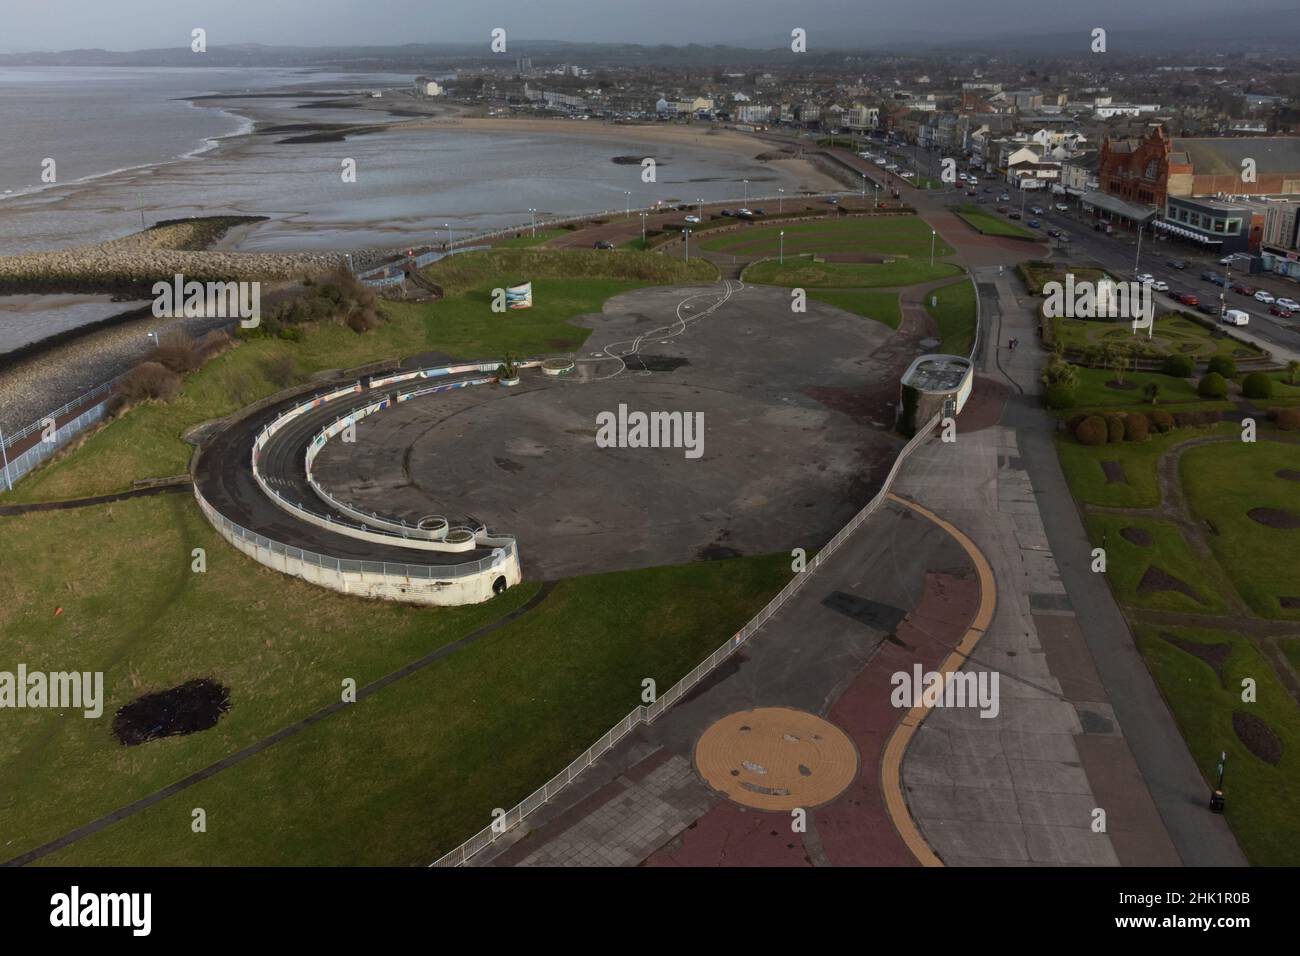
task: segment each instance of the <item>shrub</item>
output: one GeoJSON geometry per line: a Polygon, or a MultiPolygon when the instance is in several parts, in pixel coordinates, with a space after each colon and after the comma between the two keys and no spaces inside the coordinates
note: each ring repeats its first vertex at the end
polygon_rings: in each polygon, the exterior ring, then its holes
{"type": "Polygon", "coordinates": [[[1045,404],[1048,409],[1057,410],[1063,410],[1073,407],[1075,403],[1075,390],[1073,386],[1068,384],[1057,382],[1048,385],[1045,391],[1045,404]]]}
{"type": "Polygon", "coordinates": [[[147,355],[145,361],[159,364],[174,372],[183,374],[200,368],[202,364],[202,357],[193,340],[185,333],[173,332],[167,334],[160,342],[158,346],[147,355]]]}
{"type": "Polygon", "coordinates": [[[130,405],[143,400],[153,399],[166,402],[172,400],[180,391],[181,379],[177,373],[158,362],[146,361],[130,370],[116,383],[109,407],[110,414],[115,414],[130,405]]]}
{"type": "Polygon", "coordinates": [[[282,327],[278,333],[278,338],[289,341],[296,342],[300,341],[302,337],[302,330],[296,327],[282,327]]]}
{"type": "Polygon", "coordinates": [[[296,370],[294,360],[289,356],[285,355],[267,361],[264,368],[266,376],[271,382],[281,388],[289,386],[294,380],[296,376],[296,370]]]}
{"type": "Polygon", "coordinates": [[[1212,410],[1191,410],[1174,413],[1173,417],[1175,424],[1179,427],[1205,426],[1215,424],[1222,419],[1220,412],[1212,410]]]}
{"type": "Polygon", "coordinates": [[[1247,375],[1242,382],[1242,393],[1244,397],[1251,399],[1267,399],[1273,397],[1273,380],[1263,372],[1255,372],[1247,375]]]}
{"type": "Polygon", "coordinates": [[[1231,379],[1236,377],[1237,371],[1235,359],[1230,356],[1222,355],[1216,355],[1210,359],[1207,365],[1207,372],[1212,373],[1216,373],[1226,379],[1231,379]]]}
{"type": "Polygon", "coordinates": [[[1200,379],[1198,386],[1198,393],[1202,398],[1211,399],[1221,399],[1227,396],[1227,384],[1223,374],[1212,370],[1200,379]]]}
{"type": "Polygon", "coordinates": [[[1128,415],[1124,420],[1124,437],[1126,441],[1135,442],[1145,442],[1149,437],[1150,422],[1144,414],[1133,413],[1128,415]]]}
{"type": "Polygon", "coordinates": [[[1195,364],[1191,357],[1183,354],[1172,354],[1165,357],[1161,369],[1164,374],[1177,378],[1189,378],[1195,373],[1195,364]]]}
{"type": "Polygon", "coordinates": [[[1300,429],[1300,407],[1288,407],[1276,409],[1275,420],[1277,426],[1280,430],[1289,431],[1300,429]]]}
{"type": "Polygon", "coordinates": [[[1124,417],[1118,414],[1109,414],[1105,416],[1105,423],[1107,430],[1108,442],[1115,443],[1123,441],[1125,433],[1124,417]]]}
{"type": "Polygon", "coordinates": [[[1160,409],[1153,409],[1146,414],[1151,427],[1156,431],[1160,433],[1166,433],[1174,428],[1174,417],[1167,411],[1160,409]]]}
{"type": "Polygon", "coordinates": [[[1076,367],[1070,363],[1053,356],[1042,373],[1042,382],[1047,385],[1058,384],[1065,385],[1072,388],[1078,381],[1078,373],[1076,367]]]}
{"type": "Polygon", "coordinates": [[[1077,427],[1075,431],[1075,437],[1082,444],[1092,446],[1104,445],[1108,439],[1108,433],[1106,421],[1099,416],[1093,415],[1085,418],[1077,427]]]}

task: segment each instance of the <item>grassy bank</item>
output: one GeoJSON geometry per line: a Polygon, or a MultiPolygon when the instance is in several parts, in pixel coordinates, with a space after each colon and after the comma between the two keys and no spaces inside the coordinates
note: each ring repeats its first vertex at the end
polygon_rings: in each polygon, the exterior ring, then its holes
{"type": "Polygon", "coordinates": [[[758,262],[746,269],[743,277],[746,282],[805,288],[886,288],[912,285],[962,274],[960,267],[939,261],[932,266],[926,261],[901,259],[888,263],[816,263],[808,258],[792,259],[788,257],[783,265],[774,260],[758,262]]]}
{"type": "Polygon", "coordinates": [[[902,317],[898,293],[848,290],[813,290],[808,293],[810,298],[882,323],[895,330],[900,326],[902,317]]]}
{"type": "Polygon", "coordinates": [[[1021,227],[997,215],[988,212],[977,205],[965,204],[956,210],[956,215],[983,235],[1031,240],[1039,237],[1032,231],[1021,227]]]}
{"type": "Polygon", "coordinates": [[[940,349],[943,353],[964,356],[969,354],[973,346],[977,328],[977,308],[975,287],[971,281],[961,281],[936,289],[926,297],[925,303],[927,311],[938,324],[941,343],[940,349]]]}

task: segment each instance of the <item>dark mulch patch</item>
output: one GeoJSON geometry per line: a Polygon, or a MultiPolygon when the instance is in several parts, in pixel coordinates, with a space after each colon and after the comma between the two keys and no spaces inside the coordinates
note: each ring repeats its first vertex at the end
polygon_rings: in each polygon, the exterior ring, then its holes
{"type": "Polygon", "coordinates": [[[645,370],[655,372],[670,372],[690,364],[689,360],[683,357],[661,356],[652,355],[632,354],[624,357],[624,361],[630,371],[645,370]]]}
{"type": "Polygon", "coordinates": [[[1202,643],[1185,640],[1170,634],[1165,633],[1160,636],[1166,641],[1179,649],[1196,657],[1206,663],[1215,673],[1221,686],[1225,685],[1223,670],[1232,650],[1231,645],[1224,643],[1202,643]]]}
{"type": "Polygon", "coordinates": [[[1105,387],[1115,390],[1133,390],[1139,388],[1136,382],[1121,382],[1113,380],[1105,383],[1105,387]]]}
{"type": "Polygon", "coordinates": [[[1137,586],[1138,594],[1145,594],[1168,591],[1173,591],[1184,594],[1202,605],[1207,603],[1196,589],[1164,570],[1152,564],[1146,571],[1137,586]]]}
{"type": "Polygon", "coordinates": [[[1254,508],[1246,513],[1253,520],[1258,523],[1271,528],[1283,530],[1288,530],[1300,528],[1300,515],[1285,510],[1270,508],[1254,508]]]}
{"type": "Polygon", "coordinates": [[[845,414],[859,424],[870,426],[877,422],[892,424],[895,416],[895,406],[898,399],[898,385],[885,385],[878,387],[850,388],[826,386],[808,386],[801,390],[804,394],[828,408],[845,414]]]}
{"type": "Polygon", "coordinates": [[[1300,482],[1300,470],[1286,469],[1282,469],[1275,472],[1275,476],[1286,480],[1300,482]]]}
{"type": "Polygon", "coordinates": [[[1153,542],[1152,534],[1145,529],[1133,527],[1125,527],[1120,530],[1120,536],[1132,544],[1143,547],[1150,547],[1153,542]]]}
{"type": "Polygon", "coordinates": [[[1100,463],[1108,483],[1123,483],[1127,484],[1126,476],[1121,462],[1117,461],[1103,461],[1100,463]]]}
{"type": "Polygon", "coordinates": [[[714,543],[701,548],[697,552],[697,558],[701,560],[724,560],[742,556],[742,552],[736,549],[720,544],[714,543]]]}
{"type": "Polygon", "coordinates": [[[113,732],[123,745],[133,746],[152,740],[172,736],[184,735],[212,728],[230,708],[230,690],[211,679],[201,678],[189,681],[177,687],[143,696],[119,709],[114,717],[113,732]]]}
{"type": "Polygon", "coordinates": [[[1295,609],[1300,608],[1300,596],[1283,596],[1279,598],[1280,607],[1288,609],[1295,609]]]}
{"type": "Polygon", "coordinates": [[[1280,739],[1267,723],[1255,715],[1235,710],[1232,719],[1234,732],[1241,741],[1253,755],[1271,765],[1276,765],[1280,762],[1282,754],[1282,744],[1280,739]]]}

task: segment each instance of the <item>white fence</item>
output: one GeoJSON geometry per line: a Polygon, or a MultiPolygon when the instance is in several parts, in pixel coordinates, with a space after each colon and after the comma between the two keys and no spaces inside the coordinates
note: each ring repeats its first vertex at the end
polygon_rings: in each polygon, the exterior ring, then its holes
{"type": "Polygon", "coordinates": [[[557,775],[487,827],[430,865],[436,867],[461,866],[547,803],[640,724],[652,722],[693,688],[707,675],[729,657],[781,609],[818,568],[830,558],[856,529],[869,518],[885,499],[901,465],[914,449],[926,440],[939,422],[939,416],[934,416],[902,449],[878,492],[818,553],[801,573],[797,573],[783,589],[739,631],[652,704],[635,708],[557,775]]]}
{"type": "Polygon", "coordinates": [[[0,490],[4,490],[33,470],[77,434],[103,419],[114,380],[103,384],[32,423],[11,435],[3,435],[3,477],[0,481],[0,490]],[[10,450],[29,435],[44,430],[48,422],[56,421],[72,409],[96,398],[101,399],[75,418],[58,427],[49,440],[42,440],[15,457],[10,457],[10,450]]]}

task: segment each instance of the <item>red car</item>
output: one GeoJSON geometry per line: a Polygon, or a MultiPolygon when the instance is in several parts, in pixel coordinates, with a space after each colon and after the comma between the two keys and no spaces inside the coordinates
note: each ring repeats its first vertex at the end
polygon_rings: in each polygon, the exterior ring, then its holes
{"type": "Polygon", "coordinates": [[[1181,293],[1176,296],[1178,301],[1185,305],[1194,306],[1199,305],[1199,300],[1197,296],[1191,293],[1181,293]]]}
{"type": "Polygon", "coordinates": [[[1241,283],[1235,283],[1232,287],[1232,291],[1247,296],[1253,297],[1258,290],[1254,287],[1241,283]]]}
{"type": "Polygon", "coordinates": [[[1270,306],[1269,311],[1272,315],[1284,318],[1290,318],[1294,315],[1291,311],[1276,304],[1270,306]]]}

